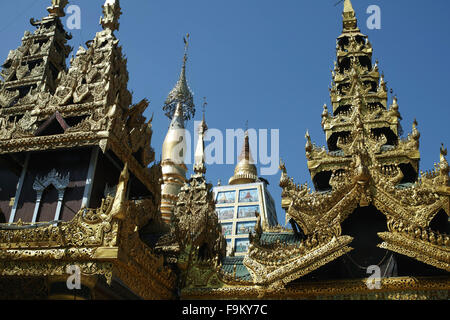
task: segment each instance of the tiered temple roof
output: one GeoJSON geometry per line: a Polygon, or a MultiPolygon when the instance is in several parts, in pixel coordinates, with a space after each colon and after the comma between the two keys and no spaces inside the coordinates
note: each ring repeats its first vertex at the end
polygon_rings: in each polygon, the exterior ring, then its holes
{"type": "MultiPolygon", "coordinates": [[[[13,209],[6,220],[11,222],[0,226],[0,273],[2,281],[18,281],[25,277],[41,280],[52,297],[62,297],[73,294],[79,298],[98,298],[139,297],[149,299],[172,299],[175,276],[170,269],[165,267],[163,259],[141,240],[140,232],[150,220],[160,222],[160,182],[161,174],[159,165],[147,168],[154,160],[154,152],[151,147],[152,119],[148,120],[142,115],[148,106],[147,99],[132,106],[132,96],[127,87],[128,79],[127,62],[114,32],[119,29],[120,5],[119,0],[107,0],[103,7],[102,27],[93,40],[87,42],[87,48],[80,47],[67,70],[65,60],[71,50],[65,43],[71,38],[65,31],[60,19],[68,2],[54,0],[48,10],[50,14],[41,20],[31,22],[37,28],[34,33],[26,32],[20,47],[9,54],[2,71],[3,80],[0,84],[0,153],[3,163],[18,166],[19,183],[13,209]],[[42,191],[49,200],[54,186],[59,191],[58,208],[69,208],[71,214],[49,222],[42,214],[43,210],[57,204],[40,199],[42,191]],[[71,293],[64,289],[67,276],[67,266],[79,266],[84,290],[71,293]],[[42,178],[44,172],[27,170],[28,162],[30,166],[54,166],[71,174],[62,174],[54,170],[42,178]],[[87,162],[76,164],[84,169],[76,171],[69,166],[67,160],[88,153],[87,162]],[[28,220],[27,206],[34,192],[38,192],[33,219],[28,220]],[[28,159],[41,155],[52,154],[43,163],[32,163],[28,159]],[[71,199],[64,199],[64,188],[69,188],[71,199]],[[34,190],[25,188],[31,179],[35,181],[34,190]],[[13,216],[18,203],[24,203],[22,210],[13,216]],[[79,208],[74,210],[67,204],[69,200],[79,208]],[[89,164],[89,151],[92,155],[89,164]]],[[[36,297],[37,292],[23,292],[23,299],[36,297]]],[[[13,292],[1,292],[6,295],[14,296],[13,292]]]]}
{"type": "MultiPolygon", "coordinates": [[[[440,161],[433,172],[418,176],[420,134],[415,120],[411,132],[404,140],[400,138],[400,116],[397,96],[389,107],[386,84],[377,64],[372,63],[372,46],[366,36],[358,29],[356,16],[350,1],[344,0],[343,31],[337,40],[337,55],[330,92],[332,111],[325,105],[322,115],[322,124],[329,149],[316,147],[307,132],[305,149],[309,168],[316,191],[312,191],[307,185],[298,185],[288,176],[285,164],[281,163],[282,206],[286,211],[286,221],[292,221],[295,231],[280,230],[264,231],[259,226],[255,230],[248,253],[242,261],[225,261],[228,277],[219,277],[221,284],[208,283],[207,288],[198,289],[193,285],[184,289],[185,296],[192,298],[220,297],[313,298],[407,298],[447,298],[450,287],[450,236],[446,230],[450,206],[449,166],[446,159],[447,151],[442,145],[440,152],[440,161]],[[365,284],[369,265],[378,265],[384,278],[379,279],[382,290],[374,292],[365,284]],[[244,265],[251,276],[242,278],[244,265]],[[444,221],[437,217],[446,216],[444,221]],[[229,263],[236,263],[232,269],[229,263]]],[[[204,266],[192,270],[207,273],[204,266]]],[[[211,270],[210,277],[216,274],[211,270]]]]}
{"type": "MultiPolygon", "coordinates": [[[[72,294],[84,299],[101,298],[188,299],[325,298],[409,298],[450,298],[450,236],[447,228],[450,211],[450,171],[445,146],[440,147],[440,158],[433,171],[419,174],[419,133],[416,120],[408,137],[401,139],[399,101],[396,96],[389,107],[387,86],[377,64],[372,62],[372,47],[367,37],[360,32],[351,0],[344,1],[343,30],[337,41],[337,55],[330,92],[332,107],[324,106],[321,120],[329,148],[317,148],[307,132],[305,152],[315,191],[304,185],[298,185],[288,176],[286,166],[281,162],[282,207],[295,230],[263,226],[260,215],[251,234],[248,254],[243,257],[225,257],[226,244],[216,213],[212,185],[206,182],[204,139],[207,128],[204,116],[200,128],[193,174],[189,180],[183,176],[187,169],[182,162],[176,177],[181,179],[176,192],[161,190],[161,181],[169,185],[173,176],[172,139],[166,145],[168,158],[148,169],[155,156],[151,147],[152,125],[142,114],[148,106],[146,99],[135,105],[127,88],[128,76],[125,59],[114,32],[119,28],[120,5],[118,0],[107,0],[103,8],[102,29],[85,48],[81,47],[67,69],[64,61],[71,51],[66,43],[70,38],[60,21],[68,1],[53,0],[47,17],[31,23],[38,28],[33,34],[25,33],[21,47],[10,53],[3,67],[0,89],[0,173],[15,182],[3,190],[0,199],[0,215],[11,223],[0,223],[0,294],[40,299],[44,296],[74,298],[66,291],[67,267],[79,266],[84,289],[72,294]],[[381,267],[380,290],[372,290],[366,283],[369,265],[381,267]],[[90,151],[83,168],[64,168],[66,160],[90,151]],[[59,216],[62,206],[68,207],[64,194],[79,207],[73,214],[59,216]],[[30,163],[37,154],[53,154],[41,168],[30,163]],[[55,221],[44,220],[42,205],[52,212],[57,211],[55,221]],[[163,222],[163,197],[168,194],[170,211],[163,222]],[[111,172],[102,177],[101,167],[106,165],[111,172]],[[54,190],[55,201],[51,202],[48,189],[54,190]],[[17,196],[5,200],[6,191],[17,196]],[[46,170],[55,164],[59,169],[46,170]]],[[[168,134],[183,127],[184,121],[194,116],[193,98],[185,78],[186,53],[180,78],[163,107],[172,122],[168,134]]],[[[230,184],[254,181],[257,169],[251,164],[247,137],[240,163],[230,184]]]]}

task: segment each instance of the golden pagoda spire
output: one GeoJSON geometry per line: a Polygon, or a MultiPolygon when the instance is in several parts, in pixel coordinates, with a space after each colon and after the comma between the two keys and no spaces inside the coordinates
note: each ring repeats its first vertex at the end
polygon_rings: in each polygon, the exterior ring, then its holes
{"type": "Polygon", "coordinates": [[[356,15],[351,2],[350,0],[345,0],[344,4],[343,17],[343,32],[359,32],[359,30],[357,27],[357,22],[356,15]]]}
{"type": "Polygon", "coordinates": [[[257,173],[257,169],[251,156],[249,141],[248,130],[245,133],[243,148],[239,158],[239,162],[236,167],[234,172],[234,176],[230,178],[229,183],[230,185],[251,183],[256,182],[258,178],[257,173]]]}

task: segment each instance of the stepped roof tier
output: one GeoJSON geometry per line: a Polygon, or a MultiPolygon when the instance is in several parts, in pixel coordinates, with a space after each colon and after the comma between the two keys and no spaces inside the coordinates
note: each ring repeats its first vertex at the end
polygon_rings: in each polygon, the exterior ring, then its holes
{"type": "Polygon", "coordinates": [[[286,219],[295,221],[306,237],[306,243],[316,248],[309,252],[313,262],[315,255],[326,253],[314,263],[307,264],[309,269],[297,272],[296,276],[309,272],[352,250],[352,242],[359,241],[342,232],[344,222],[359,208],[375,208],[384,215],[387,222],[387,231],[378,233],[381,241],[377,246],[409,257],[443,270],[450,271],[449,235],[430,229],[430,224],[439,213],[445,212],[450,215],[450,202],[449,167],[445,158],[446,150],[441,147],[440,160],[433,172],[423,174],[419,177],[419,133],[416,120],[412,125],[412,131],[405,140],[400,138],[400,116],[397,96],[388,109],[386,84],[378,69],[378,63],[372,64],[372,47],[367,37],[359,32],[351,2],[347,0],[344,6],[344,29],[337,41],[337,55],[330,92],[332,107],[331,113],[325,105],[322,115],[322,126],[327,139],[328,151],[313,144],[307,132],[305,149],[309,168],[316,191],[312,193],[307,185],[297,185],[288,177],[285,165],[281,165],[282,206],[286,211],[286,219]]]}
{"type": "MultiPolygon", "coordinates": [[[[4,80],[0,85],[0,154],[48,149],[52,150],[66,148],[98,145],[104,151],[112,149],[123,163],[128,163],[130,171],[149,188],[154,188],[148,182],[149,175],[146,168],[154,159],[154,152],[150,145],[152,134],[152,118],[148,121],[141,115],[148,108],[148,101],[144,100],[132,106],[132,97],[127,88],[128,76],[126,61],[114,32],[118,27],[120,8],[118,1],[111,2],[104,5],[104,16],[101,21],[104,29],[96,34],[95,38],[87,43],[87,48],[80,47],[67,71],[65,61],[71,50],[65,43],[70,37],[64,30],[58,15],[54,13],[38,22],[31,21],[38,28],[33,34],[26,32],[21,45],[17,50],[11,51],[3,66],[2,76],[4,80]],[[51,118],[56,115],[60,124],[57,135],[45,135],[46,130],[52,123],[51,118]]],[[[60,12],[67,1],[56,1],[60,4],[48,8],[52,12],[60,12]]]]}

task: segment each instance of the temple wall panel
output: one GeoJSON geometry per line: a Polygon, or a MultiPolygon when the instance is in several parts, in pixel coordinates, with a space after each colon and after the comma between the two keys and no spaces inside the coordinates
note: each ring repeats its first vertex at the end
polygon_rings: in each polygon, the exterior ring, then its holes
{"type": "MultiPolygon", "coordinates": [[[[37,200],[37,192],[33,187],[36,182],[36,178],[44,179],[53,169],[61,176],[69,175],[69,183],[64,191],[59,220],[69,221],[74,217],[76,212],[80,210],[89,166],[90,156],[90,149],[79,149],[68,151],[56,151],[31,154],[28,167],[20,197],[18,202],[17,209],[14,220],[16,222],[20,219],[24,222],[32,222],[37,200]]],[[[40,208],[35,222],[54,221],[58,200],[58,192],[54,186],[47,186],[42,194],[40,208]]]]}

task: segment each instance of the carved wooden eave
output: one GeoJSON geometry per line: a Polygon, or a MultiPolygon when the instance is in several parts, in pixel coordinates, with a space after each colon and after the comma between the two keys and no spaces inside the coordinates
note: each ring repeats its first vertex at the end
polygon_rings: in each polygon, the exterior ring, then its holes
{"type": "Polygon", "coordinates": [[[450,202],[448,182],[448,170],[445,159],[441,158],[442,168],[425,175],[415,184],[407,188],[396,188],[394,182],[380,172],[381,165],[377,165],[367,168],[367,176],[363,179],[354,163],[348,167],[357,169],[335,177],[333,189],[330,193],[321,194],[316,192],[310,193],[306,185],[296,187],[284,172],[280,183],[283,188],[283,206],[286,210],[288,216],[296,221],[306,235],[322,234],[328,230],[334,232],[336,236],[340,236],[340,224],[359,206],[367,206],[372,204],[387,217],[388,232],[379,234],[384,241],[379,246],[411,257],[435,267],[450,271],[450,236],[436,233],[429,229],[430,224],[435,215],[442,209],[450,215],[450,202]]]}
{"type": "Polygon", "coordinates": [[[325,240],[321,239],[320,244],[316,239],[303,242],[299,245],[286,246],[281,244],[275,247],[268,248],[255,242],[251,244],[249,251],[243,262],[250,274],[250,280],[239,279],[235,275],[224,272],[220,263],[215,259],[201,260],[197,258],[199,248],[192,248],[189,257],[181,255],[179,259],[179,265],[187,266],[189,259],[189,266],[182,292],[182,298],[188,298],[192,289],[201,291],[206,288],[212,291],[224,289],[233,291],[237,288],[248,287],[270,290],[276,287],[284,287],[290,282],[313,271],[352,250],[347,244],[353,240],[349,235],[325,240]]]}
{"type": "Polygon", "coordinates": [[[172,299],[176,277],[169,268],[165,267],[163,257],[154,253],[152,249],[141,241],[138,231],[152,218],[157,218],[158,212],[158,204],[151,200],[129,201],[125,200],[128,170],[125,168],[118,185],[115,198],[109,197],[103,200],[101,207],[97,209],[81,209],[71,222],[51,223],[35,227],[27,226],[20,222],[0,228],[0,276],[26,276],[38,277],[59,276],[67,276],[66,267],[72,265],[76,265],[81,269],[82,278],[94,276],[103,277],[110,283],[113,278],[117,278],[136,294],[145,299],[172,299]],[[141,216],[144,211],[146,216],[141,216]]]}
{"type": "Polygon", "coordinates": [[[429,231],[423,231],[420,235],[412,236],[406,232],[389,232],[379,233],[380,237],[384,242],[377,246],[412,258],[440,269],[450,272],[450,248],[448,236],[446,240],[442,235],[438,235],[433,232],[428,230],[429,231]],[[422,240],[422,233],[424,233],[423,238],[425,240],[422,240]],[[448,244],[445,245],[445,240],[448,244]],[[441,244],[434,244],[437,242],[441,244]]]}
{"type": "Polygon", "coordinates": [[[268,288],[256,286],[247,285],[219,287],[195,287],[187,288],[182,290],[182,298],[188,300],[231,299],[251,300],[262,299],[310,299],[325,300],[329,299],[336,300],[353,300],[357,299],[366,300],[420,300],[427,299],[448,300],[450,297],[450,280],[446,277],[399,277],[395,278],[383,278],[380,282],[380,289],[374,290],[370,290],[367,285],[367,279],[345,280],[306,282],[293,286],[268,288]]]}
{"type": "Polygon", "coordinates": [[[334,237],[329,241],[322,244],[310,244],[310,249],[307,245],[302,243],[297,247],[295,246],[266,249],[253,244],[244,260],[244,264],[247,268],[252,276],[254,285],[269,287],[283,287],[290,282],[299,278],[338,258],[346,253],[350,252],[353,249],[347,246],[354,238],[347,236],[340,236],[334,237]]]}
{"type": "Polygon", "coordinates": [[[280,184],[283,189],[283,206],[287,211],[287,215],[298,223],[307,237],[295,244],[278,243],[274,245],[266,245],[258,241],[258,235],[253,239],[243,263],[251,275],[251,280],[243,281],[230,274],[224,274],[215,261],[194,261],[189,272],[187,285],[182,289],[182,299],[209,299],[213,298],[268,299],[290,298],[325,299],[333,298],[350,299],[448,299],[450,287],[448,278],[425,277],[421,278],[402,277],[381,279],[381,289],[369,290],[367,283],[368,279],[329,281],[295,284],[294,280],[298,279],[351,251],[352,237],[341,234],[341,223],[359,206],[373,205],[386,215],[388,232],[380,233],[380,247],[408,256],[437,268],[450,271],[450,239],[448,235],[439,234],[429,229],[430,223],[439,210],[443,210],[449,213],[450,190],[448,186],[448,165],[444,157],[445,150],[441,149],[441,163],[434,172],[424,174],[414,186],[398,190],[388,176],[384,175],[379,164],[375,164],[364,169],[364,161],[354,160],[349,167],[353,169],[335,178],[333,191],[325,194],[310,191],[306,185],[298,186],[288,177],[284,164],[280,165],[283,173],[280,184]]]}

